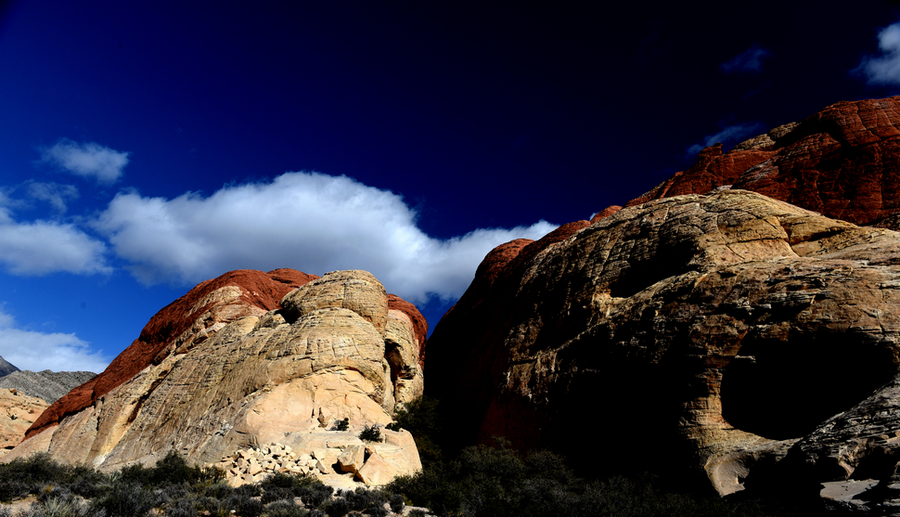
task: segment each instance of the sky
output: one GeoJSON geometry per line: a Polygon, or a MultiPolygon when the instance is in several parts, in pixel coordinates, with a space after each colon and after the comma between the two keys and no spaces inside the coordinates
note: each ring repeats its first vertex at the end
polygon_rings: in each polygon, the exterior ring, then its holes
{"type": "Polygon", "coordinates": [[[519,237],[536,239],[557,227],[636,197],[691,163],[700,149],[720,141],[727,148],[776,126],[801,119],[839,101],[900,94],[900,5],[896,2],[817,3],[755,2],[753,8],[727,2],[637,3],[605,7],[596,2],[545,3],[368,1],[217,2],[8,0],[0,4],[0,356],[21,369],[100,371],[135,339],[152,315],[202,281],[235,269],[292,268],[318,275],[338,269],[365,269],[376,275],[388,290],[418,305],[432,328],[471,282],[478,263],[495,246],[519,237]]]}

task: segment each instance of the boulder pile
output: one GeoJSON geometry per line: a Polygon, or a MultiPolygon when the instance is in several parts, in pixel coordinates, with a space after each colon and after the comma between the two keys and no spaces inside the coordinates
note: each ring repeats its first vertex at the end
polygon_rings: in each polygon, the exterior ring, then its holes
{"type": "Polygon", "coordinates": [[[422,467],[410,432],[383,430],[381,441],[369,442],[359,439],[353,431],[322,431],[300,436],[295,435],[289,436],[295,447],[282,443],[271,443],[263,446],[242,448],[224,457],[218,463],[206,465],[224,470],[227,483],[234,486],[258,482],[275,473],[307,475],[315,476],[328,485],[340,488],[353,488],[361,483],[371,487],[385,484],[398,475],[412,475],[422,467]],[[411,462],[408,458],[412,455],[416,458],[411,462]]]}

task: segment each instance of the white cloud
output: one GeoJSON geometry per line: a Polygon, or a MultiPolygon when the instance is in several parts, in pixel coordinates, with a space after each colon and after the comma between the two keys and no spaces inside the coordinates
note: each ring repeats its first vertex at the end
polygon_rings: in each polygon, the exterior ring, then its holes
{"type": "Polygon", "coordinates": [[[58,213],[65,213],[67,210],[67,204],[69,200],[73,200],[78,198],[78,189],[72,185],[63,185],[55,183],[27,182],[27,187],[28,193],[32,198],[48,202],[58,213]]]}
{"type": "Polygon", "coordinates": [[[90,371],[96,373],[102,372],[111,361],[99,352],[92,352],[88,343],[78,338],[75,334],[53,333],[43,333],[15,328],[15,321],[10,315],[0,312],[0,355],[7,361],[22,370],[40,371],[47,369],[54,371],[90,371]]]}
{"type": "Polygon", "coordinates": [[[95,179],[100,185],[110,185],[120,178],[129,160],[130,153],[117,151],[93,142],[87,143],[79,143],[66,139],[62,139],[50,148],[40,148],[43,163],[47,163],[76,175],[95,179]]]}
{"type": "Polygon", "coordinates": [[[756,73],[761,72],[763,60],[767,58],[771,55],[771,51],[763,48],[756,43],[747,50],[739,54],[732,59],[720,65],[720,69],[727,73],[756,73]]]}
{"type": "Polygon", "coordinates": [[[116,254],[130,263],[129,270],[144,283],[173,282],[194,283],[240,267],[267,270],[285,266],[317,274],[339,269],[365,269],[376,275],[389,290],[411,301],[424,301],[431,293],[447,299],[460,296],[472,279],[477,266],[491,248],[518,237],[539,238],[556,227],[544,220],[531,226],[508,229],[482,229],[445,241],[429,237],[416,226],[416,213],[407,206],[399,195],[365,185],[345,176],[336,177],[313,172],[286,173],[271,181],[225,186],[207,198],[190,192],[173,199],[143,197],[135,193],[119,193],[93,226],[107,237],[116,254]]]}
{"type": "Polygon", "coordinates": [[[855,71],[863,73],[870,84],[900,84],[900,21],[882,29],[878,34],[879,48],[882,54],[878,55],[865,57],[855,71]]]}
{"type": "Polygon", "coordinates": [[[722,130],[715,134],[705,136],[702,143],[691,145],[686,151],[688,155],[694,155],[703,149],[717,143],[729,144],[738,142],[761,131],[763,127],[761,123],[752,123],[748,124],[741,124],[724,127],[722,130]]]}
{"type": "Polygon", "coordinates": [[[0,262],[10,273],[18,275],[41,275],[57,272],[66,272],[80,274],[107,273],[111,271],[104,258],[106,247],[103,243],[91,237],[73,225],[48,221],[39,221],[20,223],[13,220],[6,209],[0,208],[0,262]]]}

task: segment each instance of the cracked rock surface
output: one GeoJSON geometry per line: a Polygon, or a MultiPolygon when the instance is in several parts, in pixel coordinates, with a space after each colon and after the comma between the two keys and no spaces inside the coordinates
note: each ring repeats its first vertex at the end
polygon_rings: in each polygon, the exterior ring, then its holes
{"type": "MultiPolygon", "coordinates": [[[[409,304],[388,296],[380,282],[366,271],[336,271],[317,278],[287,269],[266,273],[240,270],[201,284],[153,318],[140,339],[115,360],[135,358],[124,370],[137,372],[126,378],[111,365],[100,377],[57,401],[31,429],[29,438],[7,455],[6,460],[44,450],[60,461],[86,464],[109,471],[131,463],[152,464],[174,449],[196,464],[214,463],[240,450],[271,443],[286,445],[302,455],[321,445],[314,439],[338,420],[348,419],[351,428],[391,423],[394,406],[422,396],[423,378],[420,363],[424,337],[421,314],[409,304]],[[117,384],[102,377],[115,375],[117,384]],[[96,387],[113,385],[105,393],[96,387]]],[[[411,473],[421,467],[415,445],[400,447],[394,473],[411,473]]]]}
{"type": "MultiPolygon", "coordinates": [[[[654,200],[616,212],[592,223],[572,223],[536,242],[502,246],[502,259],[489,254],[482,266],[470,290],[437,326],[429,342],[429,392],[447,404],[456,433],[464,439],[489,442],[492,436],[506,436],[518,449],[551,448],[575,458],[583,455],[580,441],[570,439],[575,428],[588,432],[592,441],[609,445],[591,468],[613,472],[654,470],[709,484],[723,495],[764,484],[760,478],[788,480],[819,497],[820,483],[852,479],[854,461],[875,446],[891,452],[871,454],[894,458],[900,421],[890,412],[866,421],[864,432],[849,424],[822,427],[834,415],[873,412],[863,404],[879,390],[893,402],[893,391],[884,391],[897,375],[900,341],[900,234],[886,229],[861,227],[826,217],[749,191],[723,190],[704,195],[688,195],[654,200]],[[859,452],[847,452],[848,436],[868,433],[881,438],[852,442],[859,452]],[[796,470],[810,464],[846,465],[835,468],[796,470]]],[[[879,479],[892,477],[896,462],[887,461],[879,479]]]]}

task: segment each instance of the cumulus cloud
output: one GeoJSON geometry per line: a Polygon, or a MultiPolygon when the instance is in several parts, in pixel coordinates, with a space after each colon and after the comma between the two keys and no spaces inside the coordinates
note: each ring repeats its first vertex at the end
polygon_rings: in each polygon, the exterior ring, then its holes
{"type": "Polygon", "coordinates": [[[53,209],[59,213],[65,213],[67,210],[68,201],[73,200],[78,198],[78,189],[72,185],[63,185],[55,183],[29,182],[26,185],[28,195],[35,199],[49,203],[53,209]]]}
{"type": "Polygon", "coordinates": [[[718,143],[726,144],[737,143],[746,138],[759,133],[763,130],[763,125],[759,123],[750,123],[746,124],[742,124],[727,126],[717,133],[712,135],[705,136],[702,142],[688,147],[686,151],[688,155],[695,155],[705,148],[718,143]]]}
{"type": "Polygon", "coordinates": [[[739,54],[730,60],[720,65],[720,69],[726,73],[758,73],[762,71],[762,65],[764,60],[771,56],[771,51],[761,47],[756,43],[747,50],[739,54]]]}
{"type": "Polygon", "coordinates": [[[95,179],[100,185],[109,185],[115,182],[122,176],[124,167],[128,164],[130,153],[117,151],[93,142],[85,143],[79,143],[66,139],[62,139],[50,148],[41,148],[41,161],[76,175],[95,179]]]}
{"type": "Polygon", "coordinates": [[[878,36],[880,54],[865,57],[855,71],[863,73],[870,84],[878,84],[895,85],[900,84],[900,21],[881,29],[878,36]]]}
{"type": "Polygon", "coordinates": [[[73,225],[49,221],[17,222],[10,215],[7,209],[0,208],[0,265],[4,266],[10,273],[18,275],[42,275],[57,272],[65,272],[81,274],[107,273],[111,271],[104,258],[106,246],[73,225]]]}
{"type": "Polygon", "coordinates": [[[89,343],[78,338],[75,334],[53,333],[43,333],[17,328],[13,317],[0,311],[0,343],[2,343],[2,355],[5,360],[22,370],[38,371],[48,369],[55,371],[90,371],[96,373],[102,372],[109,364],[110,360],[98,352],[91,351],[89,343]]]}
{"type": "Polygon", "coordinates": [[[245,268],[267,270],[286,266],[318,275],[336,269],[365,269],[376,275],[391,291],[411,301],[423,301],[433,294],[446,299],[460,296],[472,279],[476,266],[492,247],[518,237],[539,238],[556,227],[542,220],[532,226],[509,229],[480,229],[449,240],[434,239],[416,227],[416,214],[397,194],[365,185],[345,176],[336,177],[313,172],[291,172],[269,181],[225,186],[208,197],[190,192],[173,199],[144,197],[134,192],[118,194],[93,225],[107,237],[115,253],[129,263],[128,268],[141,281],[148,284],[175,281],[194,283],[232,269],[245,268]]]}

